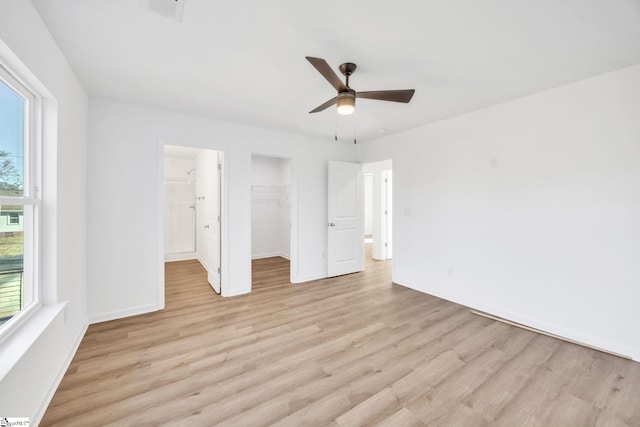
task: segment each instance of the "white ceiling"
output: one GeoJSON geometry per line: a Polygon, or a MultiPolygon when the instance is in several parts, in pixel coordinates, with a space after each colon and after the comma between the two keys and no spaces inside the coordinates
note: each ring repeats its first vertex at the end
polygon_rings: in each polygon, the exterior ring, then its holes
{"type": "Polygon", "coordinates": [[[368,140],[607,72],[640,63],[640,0],[403,0],[385,1],[357,0],[328,0],[312,2],[296,0],[238,0],[232,1],[186,0],[182,23],[160,16],[141,6],[144,0],[32,0],[90,96],[123,101],[234,122],[332,139],[337,128],[340,139],[368,140]],[[354,116],[338,118],[333,108],[312,115],[307,112],[336,95],[329,83],[305,60],[305,56],[323,57],[336,70],[340,62],[354,62],[359,66],[350,83],[355,90],[417,89],[409,105],[359,99],[354,116]]]}

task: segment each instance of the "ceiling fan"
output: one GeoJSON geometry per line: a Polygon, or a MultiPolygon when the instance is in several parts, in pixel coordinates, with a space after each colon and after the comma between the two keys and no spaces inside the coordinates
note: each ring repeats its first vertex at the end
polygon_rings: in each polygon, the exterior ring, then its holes
{"type": "Polygon", "coordinates": [[[355,110],[355,102],[356,98],[380,100],[407,103],[411,100],[415,90],[413,89],[355,92],[349,85],[349,79],[356,69],[356,64],[352,63],[344,63],[339,66],[340,72],[346,77],[346,81],[343,83],[339,76],[335,73],[324,59],[306,56],[306,58],[325,78],[337,91],[337,96],[320,105],[309,112],[314,113],[322,111],[331,106],[337,103],[337,113],[344,115],[352,114],[355,110]]]}

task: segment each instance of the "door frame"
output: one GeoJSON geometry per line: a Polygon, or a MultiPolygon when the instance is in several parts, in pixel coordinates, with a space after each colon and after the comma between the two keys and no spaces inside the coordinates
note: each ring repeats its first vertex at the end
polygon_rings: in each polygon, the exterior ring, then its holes
{"type": "Polygon", "coordinates": [[[383,244],[382,251],[384,260],[392,259],[393,249],[393,169],[384,169],[382,173],[382,222],[381,226],[383,239],[383,244]]]}
{"type": "Polygon", "coordinates": [[[374,222],[373,218],[374,214],[374,206],[375,184],[375,174],[372,172],[364,172],[364,163],[363,165],[363,200],[364,208],[363,212],[365,224],[364,228],[364,232],[365,236],[367,235],[366,231],[367,213],[370,213],[371,217],[371,231],[370,235],[373,236],[374,232],[374,222]],[[371,192],[371,198],[367,201],[367,182],[370,178],[371,192]]]}
{"type": "Polygon", "coordinates": [[[220,214],[221,218],[220,225],[220,240],[221,296],[228,296],[230,292],[229,273],[229,233],[227,220],[228,216],[228,168],[226,168],[228,148],[225,144],[179,139],[157,138],[157,174],[156,178],[157,198],[156,211],[159,217],[157,230],[156,255],[158,270],[157,295],[158,309],[163,309],[165,305],[165,268],[164,245],[164,146],[169,145],[195,149],[217,151],[222,154],[221,159],[222,169],[220,175],[220,214]]]}
{"type": "Polygon", "coordinates": [[[363,170],[374,174],[373,217],[373,231],[372,258],[376,260],[385,260],[390,259],[384,246],[385,239],[391,246],[391,253],[393,253],[393,242],[394,238],[393,233],[395,219],[393,213],[394,213],[393,202],[393,175],[394,163],[393,158],[383,160],[363,162],[363,170]],[[391,221],[387,222],[383,211],[387,209],[384,178],[388,175],[388,171],[391,171],[391,185],[388,187],[391,191],[391,221]],[[387,233],[391,231],[391,239],[388,239],[387,233]],[[391,226],[391,230],[387,230],[387,226],[391,226]]]}
{"type": "MultiPolygon", "coordinates": [[[[286,159],[290,160],[291,176],[291,180],[289,192],[290,208],[290,281],[292,284],[300,282],[298,276],[298,199],[298,156],[292,153],[278,152],[251,151],[249,154],[250,168],[251,175],[252,173],[251,157],[256,156],[271,157],[275,158],[286,159]]],[[[249,266],[249,293],[252,288],[252,246],[251,242],[252,238],[252,215],[248,214],[249,244],[249,258],[248,262],[249,266]]],[[[251,179],[247,193],[249,210],[252,208],[251,179]]]]}

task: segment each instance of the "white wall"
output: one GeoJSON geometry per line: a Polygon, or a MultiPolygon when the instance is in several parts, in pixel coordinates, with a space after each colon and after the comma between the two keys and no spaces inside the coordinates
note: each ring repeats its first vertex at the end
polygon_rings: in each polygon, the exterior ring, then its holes
{"type": "Polygon", "coordinates": [[[196,171],[190,173],[192,174],[187,176],[187,172],[196,167],[196,163],[195,158],[182,158],[170,156],[165,154],[164,161],[164,178],[196,181],[196,171]]]}
{"type": "Polygon", "coordinates": [[[88,98],[30,1],[2,1],[0,5],[0,55],[4,58],[15,55],[52,96],[45,104],[48,113],[53,113],[54,122],[46,122],[44,128],[42,210],[43,214],[42,255],[42,277],[45,307],[22,328],[0,344],[0,414],[30,417],[34,426],[38,423],[84,332],[87,323],[86,300],[86,212],[87,192],[86,154],[88,98]]]}
{"type": "Polygon", "coordinates": [[[289,187],[291,183],[290,170],[290,159],[257,155],[252,155],[252,218],[251,223],[252,259],[279,256],[290,259],[290,224],[291,208],[289,196],[289,187]]]}
{"type": "Polygon", "coordinates": [[[229,247],[226,266],[223,252],[223,286],[225,278],[229,281],[227,296],[249,292],[251,249],[250,230],[251,210],[250,201],[251,153],[255,152],[293,158],[298,188],[298,241],[299,255],[296,266],[299,282],[326,276],[326,233],[327,163],[329,159],[352,161],[356,158],[353,144],[336,144],[329,141],[224,123],[202,118],[101,100],[91,99],[90,104],[90,144],[88,152],[89,172],[89,276],[88,301],[89,313],[93,322],[157,309],[162,301],[157,289],[161,274],[158,261],[161,257],[158,231],[161,223],[158,186],[161,151],[159,147],[162,142],[224,151],[228,196],[228,205],[222,215],[227,218],[229,247]],[[144,219],[129,230],[124,242],[110,216],[108,207],[113,204],[144,207],[144,219]]]}
{"type": "Polygon", "coordinates": [[[551,332],[640,359],[640,220],[640,65],[628,68],[363,144],[358,145],[359,159],[364,162],[394,158],[394,281],[410,287],[551,332]]]}

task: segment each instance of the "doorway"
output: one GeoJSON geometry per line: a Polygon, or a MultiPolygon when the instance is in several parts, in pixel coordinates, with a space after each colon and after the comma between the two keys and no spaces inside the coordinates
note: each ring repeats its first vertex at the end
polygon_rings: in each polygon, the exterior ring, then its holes
{"type": "MultiPolygon", "coordinates": [[[[279,271],[291,279],[292,233],[291,229],[292,217],[292,158],[280,157],[258,154],[252,154],[251,161],[251,256],[253,269],[279,271]]],[[[269,286],[269,283],[256,283],[252,282],[252,290],[258,286],[269,286]]]]}
{"type": "Polygon", "coordinates": [[[392,159],[379,162],[363,164],[364,185],[365,225],[365,253],[368,258],[378,260],[387,260],[392,259],[393,249],[392,227],[393,221],[393,208],[392,159]]]}
{"type": "Polygon", "coordinates": [[[163,214],[164,262],[192,261],[200,264],[206,275],[206,280],[216,293],[221,293],[221,243],[222,157],[222,152],[213,150],[170,145],[163,145],[163,191],[164,209],[163,214]]]}
{"type": "Polygon", "coordinates": [[[371,248],[373,240],[373,194],[374,174],[370,172],[363,173],[364,189],[363,197],[364,201],[364,230],[365,258],[372,258],[372,252],[371,248]]]}

